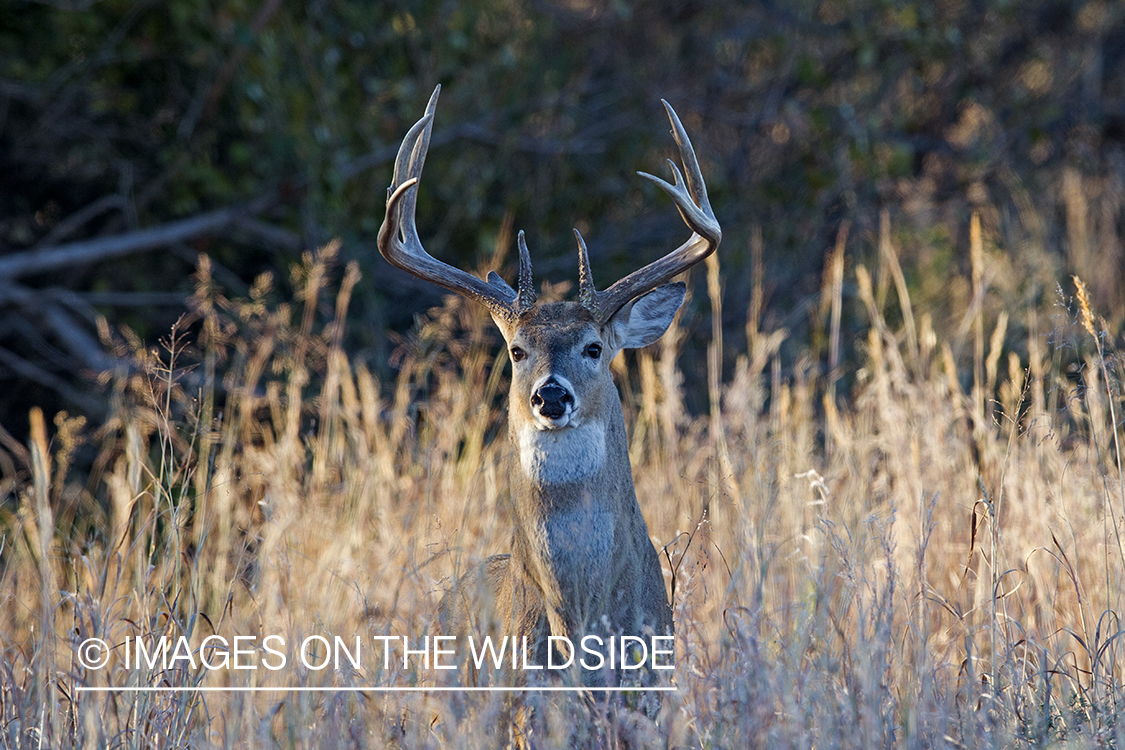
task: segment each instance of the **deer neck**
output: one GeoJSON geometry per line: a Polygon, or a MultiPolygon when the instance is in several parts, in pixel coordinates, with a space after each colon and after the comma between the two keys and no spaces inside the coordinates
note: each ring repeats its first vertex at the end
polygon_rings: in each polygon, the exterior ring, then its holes
{"type": "Polygon", "coordinates": [[[561,612],[571,623],[596,616],[604,604],[609,584],[606,571],[621,569],[619,557],[628,555],[638,534],[647,541],[647,531],[636,500],[629,460],[624,420],[619,407],[603,420],[557,431],[509,428],[516,459],[511,470],[515,521],[512,550],[513,564],[534,581],[548,606],[561,612]],[[579,611],[565,612],[568,607],[579,611]]]}

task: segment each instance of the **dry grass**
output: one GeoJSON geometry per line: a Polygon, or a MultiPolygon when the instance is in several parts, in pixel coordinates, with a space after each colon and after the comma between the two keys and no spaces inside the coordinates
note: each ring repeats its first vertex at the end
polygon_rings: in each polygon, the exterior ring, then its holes
{"type": "MultiPolygon", "coordinates": [[[[783,378],[777,351],[785,332],[759,331],[755,308],[733,376],[721,383],[713,350],[710,414],[692,417],[684,405],[677,361],[683,336],[674,328],[657,347],[633,355],[623,387],[638,495],[675,592],[678,693],[666,696],[658,726],[567,695],[536,697],[539,747],[643,745],[677,747],[1116,747],[1120,733],[1125,498],[1118,449],[1122,367],[1083,295],[1076,323],[1061,306],[1054,337],[1028,340],[1029,361],[1002,349],[1007,318],[985,325],[977,305],[975,373],[957,371],[950,348],[911,307],[890,245],[879,273],[895,280],[904,326],[889,325],[864,267],[848,272],[870,317],[865,359],[849,398],[835,397],[838,375],[803,366],[783,378]]],[[[373,746],[494,748],[508,741],[499,699],[479,695],[323,693],[79,693],[78,686],[356,686],[433,684],[433,672],[367,658],[361,669],[252,671],[126,669],[120,647],[105,670],[82,669],[74,649],[89,636],[122,645],[127,637],[187,636],[196,648],[207,635],[281,635],[291,645],[310,635],[421,636],[428,632],[445,579],[506,545],[507,446],[503,426],[505,370],[483,314],[455,298],[433,313],[401,350],[397,380],[384,384],[340,350],[340,335],[356,270],[332,282],[330,246],[296,270],[297,299],[279,304],[263,278],[246,301],[225,300],[201,268],[192,340],[177,330],[155,351],[130,342],[141,367],[109,380],[118,404],[110,422],[89,428],[60,414],[51,428],[34,412],[29,449],[7,442],[0,523],[0,733],[4,747],[373,746]],[[77,481],[68,465],[83,440],[97,453],[93,472],[77,481]]],[[[833,308],[833,361],[837,363],[842,264],[834,259],[826,276],[825,309],[833,308]]],[[[712,268],[712,303],[718,303],[718,266],[712,268]]]]}

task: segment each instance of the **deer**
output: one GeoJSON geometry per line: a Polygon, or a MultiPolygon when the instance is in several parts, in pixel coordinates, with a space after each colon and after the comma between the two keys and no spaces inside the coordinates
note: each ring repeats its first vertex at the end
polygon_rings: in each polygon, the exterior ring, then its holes
{"type": "MultiPolygon", "coordinates": [[[[508,403],[508,436],[512,450],[510,506],[513,523],[510,552],[490,557],[465,574],[446,593],[438,609],[441,631],[459,635],[490,622],[516,643],[527,642],[540,665],[548,658],[549,636],[561,636],[575,643],[586,634],[672,635],[675,627],[660,562],[636,497],[622,405],[609,365],[619,351],[649,346],[665,334],[686,297],[686,283],[671,280],[716,251],[722,236],[692,144],[675,110],[663,100],[684,171],[669,159],[674,182],[638,172],[669,195],[692,234],[680,246],[601,291],[595,287],[585,240],[575,228],[579,260],[578,301],[539,302],[533,284],[531,262],[523,231],[518,234],[518,280],[514,289],[493,270],[483,279],[433,258],[424,248],[415,223],[418,191],[441,86],[436,87],[421,119],[407,132],[398,152],[377,242],[381,254],[391,265],[479,304],[488,311],[506,344],[512,371],[508,403]]],[[[587,685],[621,679],[620,670],[610,676],[584,676],[587,685]]]]}

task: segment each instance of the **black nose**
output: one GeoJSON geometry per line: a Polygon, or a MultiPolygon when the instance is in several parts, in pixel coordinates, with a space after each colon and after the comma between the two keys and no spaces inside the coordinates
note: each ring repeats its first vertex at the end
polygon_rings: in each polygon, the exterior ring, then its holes
{"type": "Polygon", "coordinates": [[[550,381],[539,388],[533,395],[531,401],[533,407],[537,409],[542,416],[553,419],[559,418],[564,415],[568,404],[573,404],[574,398],[568,391],[556,382],[550,381]]]}

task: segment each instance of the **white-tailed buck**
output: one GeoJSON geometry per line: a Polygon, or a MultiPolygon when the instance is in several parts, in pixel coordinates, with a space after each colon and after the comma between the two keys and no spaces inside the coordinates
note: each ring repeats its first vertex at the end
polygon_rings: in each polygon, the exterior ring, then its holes
{"type": "MultiPolygon", "coordinates": [[[[491,557],[456,583],[441,605],[445,633],[526,637],[539,664],[546,663],[548,635],[568,637],[575,645],[587,634],[646,636],[672,634],[672,614],[658,558],[635,495],[622,408],[610,371],[610,362],[623,349],[649,346],[666,332],[685,297],[686,285],[671,279],[711,254],[722,237],[691,143],[675,111],[664,102],[685,171],[670,160],[674,184],[641,172],[669,194],[693,234],[677,249],[599,292],[594,285],[585,243],[577,231],[580,289],[578,302],[537,303],[528,251],[521,231],[519,235],[519,276],[516,290],[491,271],[485,281],[435,259],[422,248],[415,221],[417,196],[440,86],[429,101],[424,117],[409,130],[399,150],[378,243],[382,255],[394,266],[486,306],[506,342],[513,368],[509,404],[509,439],[518,460],[511,470],[513,532],[510,553],[491,557]]],[[[587,677],[587,684],[605,683],[607,676],[587,677]]]]}

